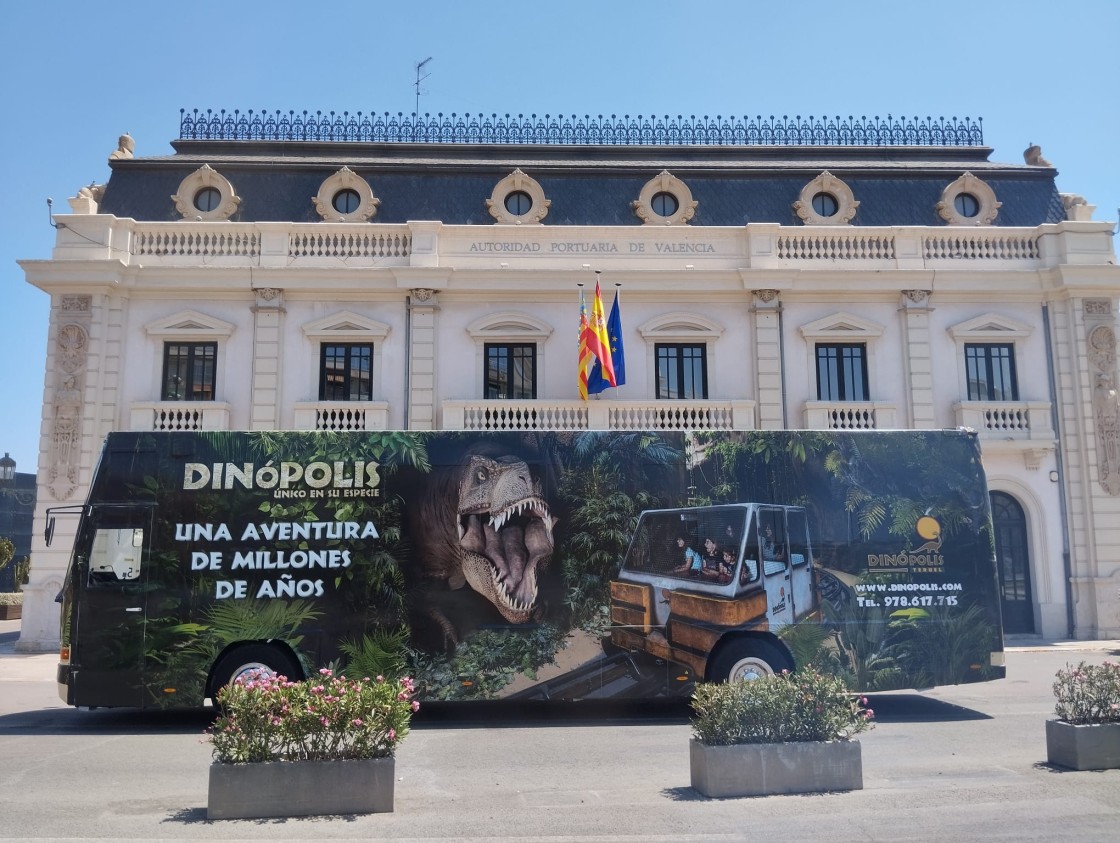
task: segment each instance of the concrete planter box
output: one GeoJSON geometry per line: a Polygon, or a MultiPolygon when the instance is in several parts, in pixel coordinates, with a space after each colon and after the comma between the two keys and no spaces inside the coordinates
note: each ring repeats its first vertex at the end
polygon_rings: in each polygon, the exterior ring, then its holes
{"type": "Polygon", "coordinates": [[[1120,769],[1120,723],[1088,725],[1073,725],[1059,720],[1048,720],[1046,724],[1047,758],[1049,763],[1077,770],[1120,769]]]}
{"type": "Polygon", "coordinates": [[[395,759],[391,757],[365,760],[274,762],[243,764],[212,764],[210,768],[207,817],[211,820],[393,812],[395,759]]]}
{"type": "Polygon", "coordinates": [[[855,790],[863,788],[861,747],[859,741],[809,742],[708,746],[693,738],[690,745],[691,786],[706,797],[750,796],[855,790]]]}

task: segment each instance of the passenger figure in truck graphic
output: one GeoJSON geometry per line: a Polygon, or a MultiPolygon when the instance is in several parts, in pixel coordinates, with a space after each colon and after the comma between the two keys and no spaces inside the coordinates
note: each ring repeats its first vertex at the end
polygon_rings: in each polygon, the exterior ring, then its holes
{"type": "Polygon", "coordinates": [[[653,510],[642,513],[616,581],[611,583],[611,643],[618,648],[647,654],[689,668],[697,679],[720,680],[772,673],[794,667],[792,656],[775,632],[818,611],[814,589],[807,518],[803,507],[745,503],[670,510],[653,510]],[[665,547],[683,528],[683,532],[706,537],[702,575],[696,579],[681,573],[677,559],[651,558],[650,548],[665,547]],[[727,535],[729,525],[732,535],[745,537],[738,543],[720,547],[713,537],[727,535]],[[764,545],[768,533],[773,553],[764,545]]]}
{"type": "Polygon", "coordinates": [[[683,561],[678,566],[672,569],[673,573],[691,576],[699,576],[703,567],[703,559],[697,551],[688,546],[687,539],[684,535],[679,535],[676,540],[677,553],[681,554],[683,561]]]}

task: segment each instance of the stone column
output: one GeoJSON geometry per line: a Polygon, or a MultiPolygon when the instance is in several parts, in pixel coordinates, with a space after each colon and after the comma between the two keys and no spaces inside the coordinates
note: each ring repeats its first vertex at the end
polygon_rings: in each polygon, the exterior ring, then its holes
{"type": "Polygon", "coordinates": [[[49,506],[82,503],[79,493],[82,483],[89,483],[89,470],[99,445],[87,419],[86,391],[90,374],[91,337],[93,333],[93,298],[88,295],[61,295],[52,309],[47,354],[47,384],[44,394],[43,420],[37,488],[36,522],[32,540],[30,579],[24,587],[23,617],[17,652],[54,652],[58,646],[58,606],[53,599],[62,587],[77,524],[76,518],[62,518],[51,547],[47,549],[43,536],[43,512],[49,506]]]}
{"type": "Polygon", "coordinates": [[[271,288],[255,289],[256,298],[252,310],[254,315],[253,355],[251,381],[251,407],[250,430],[276,430],[282,428],[280,416],[282,375],[281,368],[281,348],[284,308],[282,290],[271,288]]]}
{"type": "Polygon", "coordinates": [[[932,358],[930,340],[929,316],[933,309],[929,304],[930,290],[904,290],[901,295],[900,312],[902,317],[904,368],[910,426],[915,429],[931,429],[937,426],[933,394],[932,371],[932,358]]]}
{"type": "Polygon", "coordinates": [[[410,292],[408,303],[409,332],[408,363],[407,425],[410,430],[437,430],[437,395],[435,377],[435,366],[437,347],[437,318],[439,306],[436,290],[428,288],[412,288],[410,292]]]}
{"type": "Polygon", "coordinates": [[[754,328],[755,396],[757,403],[757,420],[759,429],[782,429],[787,426],[785,407],[784,384],[784,373],[782,367],[782,343],[780,317],[781,303],[778,289],[760,289],[755,291],[752,309],[754,328]]]}

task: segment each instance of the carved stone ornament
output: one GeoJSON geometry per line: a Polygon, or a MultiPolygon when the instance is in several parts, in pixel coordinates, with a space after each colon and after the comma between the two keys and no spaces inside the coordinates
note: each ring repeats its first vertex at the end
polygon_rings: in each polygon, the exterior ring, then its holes
{"type": "Polygon", "coordinates": [[[367,222],[375,215],[381,200],[375,196],[369,182],[346,166],[323,181],[316,196],[312,198],[312,203],[322,220],[330,222],[367,222]],[[345,191],[351,191],[358,196],[357,206],[347,211],[347,206],[336,200],[345,191]]]}
{"type": "Polygon", "coordinates": [[[58,366],[67,373],[73,373],[84,367],[88,342],[88,334],[82,326],[74,324],[63,325],[59,330],[57,339],[58,366]]]}
{"type": "Polygon", "coordinates": [[[178,212],[184,220],[205,221],[221,221],[228,220],[236,210],[242,199],[235,194],[232,184],[223,176],[205,163],[201,168],[186,177],[180,184],[177,193],[171,196],[178,212]],[[217,191],[216,201],[212,201],[213,196],[211,191],[217,191]]]}
{"type": "Polygon", "coordinates": [[[1112,302],[1107,299],[1085,299],[1083,302],[1083,313],[1088,316],[1112,316],[1112,302]]]}
{"type": "Polygon", "coordinates": [[[761,289],[753,291],[755,296],[763,303],[769,303],[778,297],[779,291],[775,289],[761,289]]]}
{"type": "Polygon", "coordinates": [[[698,202],[693,200],[691,192],[685,183],[664,169],[643,187],[637,200],[631,203],[634,213],[647,225],[680,225],[688,223],[694,216],[698,202]],[[667,216],[663,216],[655,212],[652,206],[653,197],[665,192],[675,199],[677,207],[675,212],[667,216]]]}
{"type": "Polygon", "coordinates": [[[73,214],[96,214],[104,194],[105,184],[91,183],[80,188],[75,196],[67,199],[73,214]]]}
{"type": "Polygon", "coordinates": [[[426,288],[414,288],[410,290],[411,297],[416,301],[421,303],[430,301],[435,293],[434,289],[426,288]]]}
{"type": "Polygon", "coordinates": [[[282,290],[275,288],[256,288],[254,291],[258,299],[267,302],[272,302],[279,298],[282,294],[282,290]]]}
{"type": "Polygon", "coordinates": [[[89,313],[91,306],[91,297],[87,296],[69,295],[61,297],[60,305],[61,311],[72,313],[89,313]]]}
{"type": "Polygon", "coordinates": [[[83,403],[82,380],[87,361],[88,335],[82,325],[68,324],[61,327],[57,335],[56,350],[58,365],[62,373],[53,397],[52,405],[48,481],[55,499],[67,499],[76,489],[79,477],[81,422],[83,403]]]}
{"type": "Polygon", "coordinates": [[[1048,160],[1043,157],[1040,146],[1032,143],[1028,147],[1023,154],[1025,163],[1030,166],[1045,167],[1052,167],[1053,165],[1048,160]]]}
{"type": "Polygon", "coordinates": [[[515,170],[496,184],[490,198],[484,200],[489,212],[499,224],[539,224],[547,214],[551,203],[546,197],[543,189],[539,183],[519,169],[515,170]],[[530,205],[524,213],[517,214],[510,210],[508,200],[510,195],[518,192],[526,194],[530,199],[530,205]]]}
{"type": "Polygon", "coordinates": [[[793,202],[793,207],[799,218],[807,225],[834,225],[849,224],[860,204],[847,184],[827,171],[824,171],[803,188],[797,201],[793,202]],[[827,216],[817,213],[813,206],[813,199],[819,194],[826,194],[836,202],[836,210],[834,214],[827,216]]]}
{"type": "Polygon", "coordinates": [[[1002,203],[998,201],[992,188],[985,182],[968,171],[943,189],[940,201],[934,206],[939,214],[949,225],[974,226],[989,225],[994,222],[1002,203]],[[955,202],[956,198],[963,194],[968,194],[976,200],[979,207],[975,216],[967,217],[958,212],[955,202]]]}
{"type": "Polygon", "coordinates": [[[1114,496],[1120,496],[1120,396],[1117,389],[1116,364],[1116,336],[1111,326],[1101,325],[1091,330],[1088,338],[1089,356],[1094,369],[1093,407],[1095,418],[1097,449],[1097,466],[1100,485],[1107,493],[1114,496]]]}
{"type": "Polygon", "coordinates": [[[923,304],[927,302],[932,292],[927,290],[911,289],[913,290],[904,290],[903,293],[904,297],[910,302],[917,304],[923,304]]]}
{"type": "Polygon", "coordinates": [[[118,148],[109,154],[108,161],[132,159],[135,146],[135,142],[131,135],[126,132],[118,138],[118,148]]]}

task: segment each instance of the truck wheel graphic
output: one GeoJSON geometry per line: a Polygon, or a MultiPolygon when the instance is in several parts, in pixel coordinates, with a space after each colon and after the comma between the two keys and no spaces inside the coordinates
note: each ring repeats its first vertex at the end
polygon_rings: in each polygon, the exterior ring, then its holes
{"type": "Polygon", "coordinates": [[[302,679],[302,671],[298,664],[290,655],[277,647],[264,644],[247,644],[233,649],[220,658],[216,664],[212,675],[211,688],[211,698],[215,699],[219,689],[253,670],[263,670],[269,673],[283,675],[292,680],[302,679]]]}
{"type": "Polygon", "coordinates": [[[720,649],[709,670],[709,680],[714,681],[738,681],[751,680],[773,675],[787,668],[787,660],[772,644],[756,639],[735,639],[728,642],[720,649]]]}

